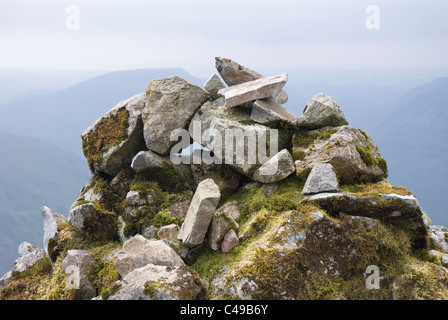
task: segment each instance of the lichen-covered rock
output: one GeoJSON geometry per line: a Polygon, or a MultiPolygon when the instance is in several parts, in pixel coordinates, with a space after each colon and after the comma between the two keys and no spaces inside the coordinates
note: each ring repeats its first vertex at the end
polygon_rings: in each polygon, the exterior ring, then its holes
{"type": "Polygon", "coordinates": [[[339,127],[328,127],[310,131],[301,131],[295,134],[292,141],[293,146],[292,151],[293,158],[296,160],[296,170],[298,174],[306,177],[316,163],[328,163],[332,165],[341,184],[354,184],[362,182],[375,182],[387,177],[387,165],[385,160],[381,156],[379,149],[370,137],[362,131],[349,126],[343,126],[339,127]]]}
{"type": "Polygon", "coordinates": [[[75,207],[70,211],[68,220],[69,224],[76,228],[80,230],[84,230],[84,222],[88,219],[93,217],[95,213],[95,205],[92,203],[87,203],[75,207]]]}
{"type": "Polygon", "coordinates": [[[160,239],[165,240],[166,240],[172,243],[172,244],[179,245],[182,243],[177,239],[180,228],[178,225],[174,224],[169,224],[171,225],[164,226],[160,228],[157,234],[160,239]]]}
{"type": "Polygon", "coordinates": [[[146,100],[146,95],[142,93],[121,102],[94,123],[81,134],[84,154],[88,160],[89,166],[92,172],[99,171],[114,176],[121,168],[130,164],[133,156],[145,147],[143,136],[143,125],[141,117],[146,100]]]}
{"type": "Polygon", "coordinates": [[[54,249],[56,243],[58,239],[58,233],[59,231],[58,226],[58,222],[66,222],[67,218],[60,214],[45,206],[41,208],[41,214],[43,219],[44,231],[43,239],[44,249],[47,256],[53,263],[56,259],[58,254],[54,249]]]}
{"type": "MultiPolygon", "coordinates": [[[[241,65],[236,62],[230,59],[219,57],[215,57],[215,66],[218,72],[222,78],[228,86],[232,86],[255,80],[259,79],[264,77],[262,75],[246,67],[241,65]]],[[[283,89],[275,98],[278,103],[283,104],[288,101],[288,96],[283,89]]]]}
{"type": "Polygon", "coordinates": [[[89,300],[96,296],[96,289],[92,282],[90,281],[89,276],[89,267],[94,263],[94,258],[89,254],[87,250],[68,250],[67,255],[62,262],[61,267],[65,274],[69,278],[67,281],[69,286],[72,286],[76,293],[76,298],[82,300],[89,300]]]}
{"type": "Polygon", "coordinates": [[[124,243],[120,252],[118,253],[115,265],[121,276],[124,277],[133,270],[143,267],[148,264],[152,264],[161,266],[178,267],[185,265],[183,261],[171,247],[161,240],[149,240],[140,235],[137,235],[124,243]]]}
{"type": "Polygon", "coordinates": [[[319,93],[312,98],[307,104],[299,121],[299,126],[304,128],[311,129],[316,129],[324,127],[335,127],[339,126],[348,125],[348,123],[345,118],[341,109],[338,105],[334,99],[321,93],[319,93]]]}
{"type": "Polygon", "coordinates": [[[162,155],[168,155],[171,149],[177,142],[170,139],[172,133],[179,129],[187,129],[190,121],[194,114],[208,98],[208,92],[197,86],[177,76],[167,78],[151,80],[146,89],[147,97],[146,105],[143,111],[144,137],[147,148],[162,155]]]}
{"type": "Polygon", "coordinates": [[[302,193],[306,195],[319,193],[326,192],[337,192],[339,189],[339,184],[335,173],[331,164],[321,163],[316,163],[310,173],[305,183],[302,193]]]}
{"type": "Polygon", "coordinates": [[[279,128],[273,129],[260,124],[256,124],[250,119],[250,115],[242,109],[224,107],[217,107],[213,102],[206,102],[198,111],[194,116],[189,127],[189,132],[194,141],[213,151],[216,158],[233,169],[251,178],[255,170],[257,169],[279,151],[287,147],[290,140],[290,134],[287,129],[279,128]]]}
{"type": "Polygon", "coordinates": [[[192,247],[197,246],[203,243],[206,234],[214,213],[221,197],[219,188],[212,179],[206,179],[199,184],[194,195],[185,219],[179,232],[178,239],[182,240],[182,244],[188,247],[192,247]]]}
{"type": "Polygon", "coordinates": [[[287,149],[283,149],[267,161],[254,172],[253,179],[260,182],[265,183],[274,183],[280,181],[284,179],[293,173],[295,169],[293,159],[291,155],[287,149]]]}
{"type": "Polygon", "coordinates": [[[149,263],[142,267],[129,272],[118,284],[122,288],[108,298],[108,300],[191,300],[195,299],[202,289],[201,283],[196,275],[192,273],[184,266],[176,267],[171,267],[156,265],[149,263]]]}

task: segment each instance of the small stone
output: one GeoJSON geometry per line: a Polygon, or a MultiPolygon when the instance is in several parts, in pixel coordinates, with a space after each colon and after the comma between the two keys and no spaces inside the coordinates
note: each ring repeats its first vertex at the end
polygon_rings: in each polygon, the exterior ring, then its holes
{"type": "Polygon", "coordinates": [[[272,183],[280,181],[284,179],[294,172],[295,168],[293,159],[291,155],[287,149],[283,149],[278,153],[266,162],[259,168],[254,172],[253,179],[260,182],[265,183],[272,183]]]}
{"type": "Polygon", "coordinates": [[[251,101],[254,101],[259,99],[270,98],[276,96],[287,82],[288,78],[288,74],[284,73],[279,75],[259,79],[237,85],[219,90],[218,94],[224,97],[228,107],[233,107],[241,105],[251,101]]]}
{"type": "Polygon", "coordinates": [[[142,236],[143,236],[148,239],[150,239],[154,238],[155,233],[155,229],[154,226],[150,225],[151,226],[142,229],[142,236]]]}
{"type": "Polygon", "coordinates": [[[225,203],[223,206],[221,206],[214,214],[207,235],[207,242],[210,247],[211,248],[216,251],[220,248],[220,244],[223,239],[225,235],[230,229],[239,227],[236,221],[240,217],[240,212],[235,201],[225,203]]]}
{"type": "Polygon", "coordinates": [[[233,229],[230,229],[225,235],[223,240],[221,244],[221,248],[222,252],[227,253],[229,252],[239,244],[239,239],[236,233],[233,229]]]}
{"type": "Polygon", "coordinates": [[[139,193],[139,192],[135,190],[132,190],[128,192],[126,196],[126,202],[128,205],[135,206],[140,206],[147,205],[148,203],[148,199],[146,198],[142,198],[139,193]]]}
{"type": "Polygon", "coordinates": [[[222,82],[218,75],[214,74],[207,80],[207,81],[204,85],[204,89],[209,92],[213,100],[215,100],[219,98],[218,91],[221,89],[225,88],[225,86],[222,82]]]}
{"type": "Polygon", "coordinates": [[[308,177],[302,191],[302,194],[306,195],[327,192],[337,192],[339,189],[339,184],[335,173],[333,168],[331,164],[325,163],[318,163],[315,164],[308,177]]]}

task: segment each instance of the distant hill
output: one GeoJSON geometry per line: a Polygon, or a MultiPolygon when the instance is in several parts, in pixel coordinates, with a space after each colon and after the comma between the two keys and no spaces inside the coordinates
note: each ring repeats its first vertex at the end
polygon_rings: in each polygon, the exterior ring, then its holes
{"type": "Polygon", "coordinates": [[[15,134],[42,138],[61,148],[74,153],[82,157],[82,151],[80,135],[82,131],[88,127],[106,112],[119,102],[134,95],[145,91],[146,87],[150,80],[174,75],[178,75],[198,85],[202,86],[205,80],[198,79],[181,69],[144,69],[140,70],[133,70],[112,72],[91,79],[66,89],[54,93],[46,94],[35,97],[26,97],[22,99],[16,99],[0,106],[0,129],[15,134]]]}
{"type": "Polygon", "coordinates": [[[406,186],[415,192],[424,210],[426,210],[435,224],[448,225],[448,211],[445,204],[446,194],[448,187],[448,133],[447,129],[448,119],[448,78],[441,78],[422,86],[415,88],[398,100],[396,104],[388,107],[392,110],[390,115],[383,120],[371,134],[375,141],[379,146],[384,158],[388,161],[390,176],[388,180],[394,184],[406,186]]]}
{"type": "Polygon", "coordinates": [[[39,210],[44,204],[67,217],[68,209],[75,199],[79,191],[84,185],[89,177],[84,160],[41,139],[16,136],[0,131],[0,244],[0,276],[12,267],[12,263],[17,257],[17,249],[20,242],[27,241],[39,247],[43,246],[42,239],[43,235],[42,218],[39,210]]]}

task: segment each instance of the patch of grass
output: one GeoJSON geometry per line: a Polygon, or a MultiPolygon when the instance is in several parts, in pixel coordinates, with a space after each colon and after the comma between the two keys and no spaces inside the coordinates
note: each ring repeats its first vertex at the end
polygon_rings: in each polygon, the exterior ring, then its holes
{"type": "Polygon", "coordinates": [[[302,160],[306,157],[306,153],[304,151],[300,150],[297,150],[292,153],[292,156],[295,161],[296,160],[302,160]]]}

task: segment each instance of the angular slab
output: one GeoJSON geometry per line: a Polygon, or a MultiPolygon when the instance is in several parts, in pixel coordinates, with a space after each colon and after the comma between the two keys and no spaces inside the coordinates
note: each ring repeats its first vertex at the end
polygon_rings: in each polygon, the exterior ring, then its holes
{"type": "Polygon", "coordinates": [[[286,83],[288,80],[288,75],[284,73],[279,75],[259,79],[237,85],[219,90],[218,94],[224,97],[227,107],[233,107],[238,106],[248,102],[257,100],[258,99],[271,98],[277,95],[286,83]]]}
{"type": "Polygon", "coordinates": [[[334,99],[321,93],[319,93],[312,98],[307,104],[299,121],[299,126],[310,129],[315,129],[329,126],[334,127],[348,125],[348,124],[342,111],[334,99]]]}
{"type": "Polygon", "coordinates": [[[284,179],[294,172],[295,168],[293,159],[291,155],[287,149],[283,149],[278,153],[266,162],[258,169],[254,173],[253,179],[260,182],[265,183],[272,183],[277,182],[284,179]]]}
{"type": "Polygon", "coordinates": [[[70,211],[69,216],[69,221],[68,219],[69,224],[76,228],[80,230],[84,230],[84,222],[85,220],[90,218],[91,217],[95,214],[95,205],[92,203],[89,203],[81,205],[75,207],[70,211]]]}
{"type": "Polygon", "coordinates": [[[209,92],[213,100],[215,100],[219,98],[218,91],[221,89],[225,88],[225,86],[222,82],[218,75],[214,74],[206,81],[204,85],[204,89],[209,92]]]}
{"type": "Polygon", "coordinates": [[[171,247],[162,240],[149,240],[140,235],[136,235],[136,236],[126,241],[118,255],[115,264],[116,267],[121,276],[124,277],[130,272],[134,270],[145,266],[150,263],[156,265],[175,267],[183,266],[185,265],[183,261],[171,247]]]}
{"type": "Polygon", "coordinates": [[[202,244],[203,242],[214,213],[219,202],[221,195],[218,187],[212,179],[206,179],[199,184],[195,193],[184,221],[178,235],[178,239],[182,241],[183,245],[189,247],[193,247],[202,244]]]}
{"type": "Polygon", "coordinates": [[[229,252],[235,247],[239,244],[239,240],[238,236],[234,230],[232,229],[225,234],[225,235],[223,240],[221,244],[221,251],[225,253],[227,253],[229,252]]]}
{"type": "Polygon", "coordinates": [[[144,92],[119,103],[112,109],[94,123],[81,134],[83,151],[92,172],[99,171],[114,176],[123,167],[130,164],[133,155],[145,147],[143,136],[143,126],[141,116],[146,100],[146,96],[144,92]]]}
{"type": "MultiPolygon", "coordinates": [[[[262,75],[246,67],[241,65],[236,62],[226,58],[220,57],[215,57],[215,66],[218,72],[224,81],[228,86],[232,86],[251,81],[259,79],[264,77],[262,75]]],[[[281,90],[279,94],[274,98],[278,103],[283,104],[288,101],[288,96],[285,91],[281,90]]]]}
{"type": "Polygon", "coordinates": [[[273,99],[269,98],[270,99],[264,99],[256,100],[253,105],[252,112],[250,118],[254,121],[261,124],[284,123],[291,126],[295,126],[298,122],[298,118],[295,116],[288,110],[283,107],[273,99]]]}
{"type": "Polygon", "coordinates": [[[201,88],[177,76],[167,78],[152,80],[148,85],[146,91],[148,97],[144,108],[142,117],[144,125],[144,137],[147,148],[162,155],[168,155],[170,150],[178,141],[170,141],[170,137],[172,133],[179,129],[186,129],[193,115],[209,97],[209,93],[201,88]]]}
{"type": "Polygon", "coordinates": [[[50,261],[54,262],[56,258],[53,254],[53,245],[55,241],[57,241],[58,234],[59,232],[57,224],[59,222],[67,222],[67,218],[62,215],[53,211],[53,210],[45,206],[41,208],[41,212],[43,220],[44,230],[43,243],[45,252],[50,261]]]}
{"type": "Polygon", "coordinates": [[[327,163],[316,163],[310,173],[303,188],[302,193],[304,195],[320,193],[325,192],[337,192],[339,189],[339,184],[335,173],[332,165],[327,163]]]}

